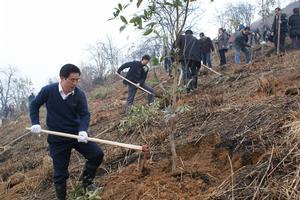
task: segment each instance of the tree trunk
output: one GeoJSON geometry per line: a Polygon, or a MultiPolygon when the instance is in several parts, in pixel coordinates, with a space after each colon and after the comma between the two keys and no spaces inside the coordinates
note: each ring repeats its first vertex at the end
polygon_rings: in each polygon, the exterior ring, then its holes
{"type": "MultiPolygon", "coordinates": [[[[170,120],[169,124],[170,130],[169,135],[169,139],[172,156],[172,172],[175,172],[177,166],[176,165],[177,154],[176,153],[175,137],[174,137],[176,126],[176,120],[173,116],[170,120]]],[[[177,97],[176,93],[177,89],[178,71],[178,62],[176,61],[174,65],[174,78],[172,88],[172,101],[171,99],[172,105],[172,111],[175,112],[177,105],[177,97]]]]}

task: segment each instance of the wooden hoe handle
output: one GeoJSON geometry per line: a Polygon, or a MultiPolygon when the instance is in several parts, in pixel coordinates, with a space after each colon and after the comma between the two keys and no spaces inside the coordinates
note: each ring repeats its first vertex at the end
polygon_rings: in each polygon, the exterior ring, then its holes
{"type": "MultiPolygon", "coordinates": [[[[99,139],[97,138],[88,137],[87,140],[93,142],[104,144],[105,144],[122,147],[126,148],[131,149],[142,151],[144,152],[147,151],[147,146],[145,145],[141,146],[130,144],[123,143],[112,141],[99,139]]],[[[79,137],[80,136],[76,135],[65,133],[53,131],[45,130],[43,128],[41,132],[46,133],[52,135],[60,136],[69,138],[78,139],[79,137]]],[[[27,127],[26,129],[32,131],[30,130],[32,129],[27,127]]]]}

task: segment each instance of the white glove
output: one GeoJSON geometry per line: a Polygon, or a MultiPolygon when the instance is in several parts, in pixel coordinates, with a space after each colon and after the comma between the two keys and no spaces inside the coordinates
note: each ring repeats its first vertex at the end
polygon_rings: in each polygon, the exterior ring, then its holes
{"type": "Polygon", "coordinates": [[[31,132],[35,134],[40,134],[42,129],[41,130],[41,126],[38,124],[34,124],[36,125],[32,125],[31,128],[31,132]]]}
{"type": "Polygon", "coordinates": [[[88,142],[87,138],[88,140],[88,135],[86,131],[80,131],[78,135],[79,136],[78,141],[78,142],[82,142],[87,143],[88,142]]]}

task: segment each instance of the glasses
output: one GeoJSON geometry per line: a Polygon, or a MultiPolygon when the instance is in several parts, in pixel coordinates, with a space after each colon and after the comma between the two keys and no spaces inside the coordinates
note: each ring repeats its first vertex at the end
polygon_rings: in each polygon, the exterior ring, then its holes
{"type": "Polygon", "coordinates": [[[78,83],[80,80],[80,78],[67,78],[65,79],[73,83],[78,83]]]}

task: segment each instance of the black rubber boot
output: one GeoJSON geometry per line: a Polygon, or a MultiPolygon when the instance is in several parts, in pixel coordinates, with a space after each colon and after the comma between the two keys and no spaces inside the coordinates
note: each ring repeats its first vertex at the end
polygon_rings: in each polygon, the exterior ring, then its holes
{"type": "Polygon", "coordinates": [[[58,200],[66,200],[66,184],[55,184],[56,195],[58,200]]]}
{"type": "Polygon", "coordinates": [[[84,188],[85,192],[88,191],[93,191],[97,189],[97,188],[93,183],[94,178],[96,174],[98,166],[94,166],[92,165],[86,164],[82,175],[82,187],[84,188]]]}

